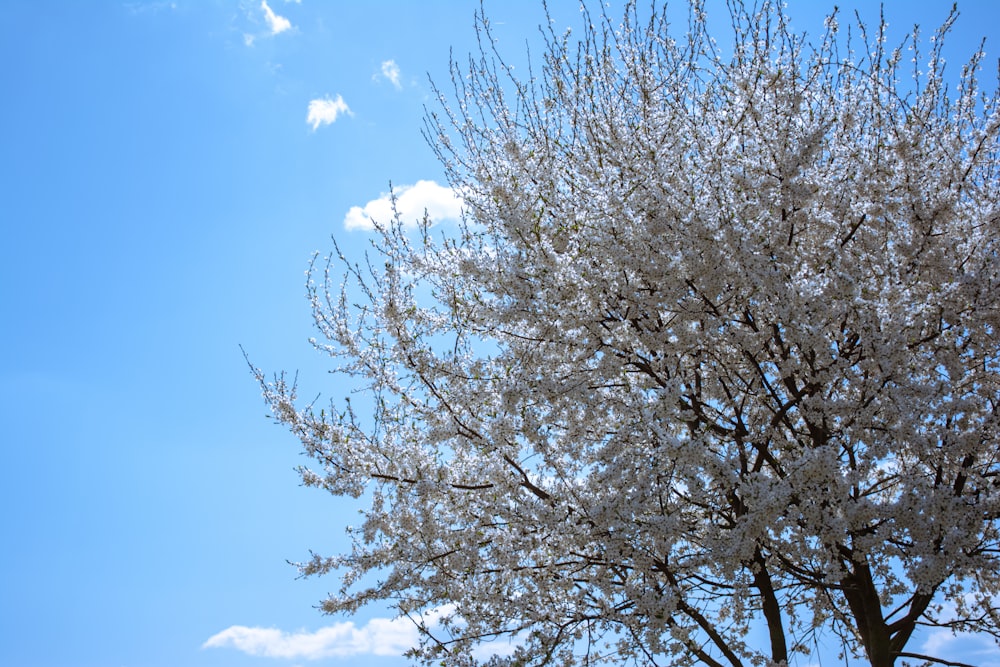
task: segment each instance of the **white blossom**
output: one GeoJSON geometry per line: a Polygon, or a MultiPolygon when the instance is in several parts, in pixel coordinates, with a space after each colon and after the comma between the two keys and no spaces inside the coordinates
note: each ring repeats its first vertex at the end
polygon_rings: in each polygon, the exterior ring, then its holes
{"type": "Polygon", "coordinates": [[[942,28],[916,81],[904,79],[899,50],[887,49],[884,26],[848,41],[832,16],[819,43],[806,43],[774,2],[753,13],[732,2],[732,56],[709,37],[699,2],[683,35],[630,4],[622,24],[586,12],[579,42],[551,33],[533,80],[516,80],[487,45],[468,71],[454,65],[454,91],[427,124],[464,211],[458,231],[432,234],[428,216],[416,231],[402,215],[375,228],[377,256],[359,266],[338,252],[310,273],[308,288],[322,348],[371,398],[364,412],[338,400],[323,409],[299,403],[292,384],[258,374],[274,416],[298,435],[317,467],[303,471],[303,482],[367,503],[351,552],[302,563],[303,574],[337,573],[343,585],[323,609],[343,613],[383,600],[413,618],[443,608],[414,655],[430,664],[473,665],[480,642],[516,636],[517,648],[484,664],[780,665],[831,641],[879,667],[919,654],[908,643],[918,623],[998,637],[1000,474],[1000,118],[996,97],[980,92],[978,52],[949,91],[943,73],[942,28]],[[956,611],[943,620],[935,611],[947,600],[956,611]]]}

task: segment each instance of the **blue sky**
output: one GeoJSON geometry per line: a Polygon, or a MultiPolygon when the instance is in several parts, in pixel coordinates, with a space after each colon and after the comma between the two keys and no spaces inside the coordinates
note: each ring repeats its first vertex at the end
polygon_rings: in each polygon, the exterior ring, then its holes
{"type": "MultiPolygon", "coordinates": [[[[314,607],[336,581],[299,580],[287,561],[344,548],[343,525],[353,522],[357,506],[299,486],[294,467],[304,461],[293,438],[270,421],[238,346],[265,370],[299,369],[302,386],[332,397],[345,390],[306,341],[312,334],[303,276],[312,251],[329,249],[331,233],[359,259],[369,241],[363,223],[391,182],[409,190],[408,203],[446,217],[454,209],[439,166],[420,134],[424,105],[434,103],[426,75],[445,85],[450,48],[460,58],[474,48],[473,15],[479,0],[375,3],[200,0],[109,2],[7,0],[0,9],[1,125],[0,360],[0,545],[0,664],[27,667],[175,667],[403,664],[394,654],[412,635],[377,608],[351,619],[322,617],[314,607]]],[[[518,59],[543,18],[539,1],[485,1],[504,51],[518,59]]],[[[984,35],[993,63],[1000,48],[1000,4],[967,1],[951,42],[955,55],[967,56],[984,35]]],[[[896,27],[940,24],[951,2],[886,2],[886,14],[896,27]]],[[[797,28],[817,33],[826,4],[792,0],[790,12],[797,28]]],[[[558,20],[572,20],[576,4],[554,2],[558,20]]],[[[978,664],[976,640],[953,647],[978,664]]],[[[842,2],[876,17],[875,3],[842,2]]]]}

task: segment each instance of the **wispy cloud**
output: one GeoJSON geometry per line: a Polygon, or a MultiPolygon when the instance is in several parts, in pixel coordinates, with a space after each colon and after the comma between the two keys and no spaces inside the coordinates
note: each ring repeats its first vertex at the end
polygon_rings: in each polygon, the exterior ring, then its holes
{"type": "Polygon", "coordinates": [[[400,67],[392,59],[381,62],[381,72],[382,76],[390,81],[396,89],[401,89],[400,78],[400,67]]]}
{"type": "Polygon", "coordinates": [[[324,658],[363,655],[377,655],[381,656],[400,655],[419,643],[419,633],[415,624],[408,618],[375,618],[359,628],[352,622],[342,622],[314,631],[287,632],[274,628],[232,626],[211,637],[203,644],[203,648],[233,648],[249,655],[275,658],[316,660],[324,658]]]}
{"type": "Polygon", "coordinates": [[[262,0],[261,7],[264,13],[267,24],[272,35],[276,35],[286,31],[292,28],[291,22],[286,18],[275,13],[270,7],[265,0],[262,0]]]}
{"type": "MultiPolygon", "coordinates": [[[[448,219],[457,220],[461,214],[462,201],[453,190],[428,180],[420,180],[415,185],[394,187],[396,199],[396,209],[405,225],[414,225],[421,219],[426,211],[430,218],[437,221],[448,219]]],[[[392,198],[390,193],[383,193],[378,199],[372,200],[363,206],[354,206],[350,208],[344,220],[344,227],[349,230],[358,229],[373,229],[375,220],[381,224],[388,224],[393,218],[392,198]]]]}
{"type": "Polygon", "coordinates": [[[314,131],[321,125],[329,125],[336,121],[341,114],[354,115],[340,94],[334,99],[327,98],[315,99],[309,102],[307,118],[307,123],[311,124],[314,131]]]}
{"type": "Polygon", "coordinates": [[[177,10],[176,2],[164,1],[154,1],[152,2],[125,2],[124,7],[128,13],[134,16],[142,14],[151,13],[155,14],[165,10],[177,10]]]}
{"type": "Polygon", "coordinates": [[[247,17],[250,23],[259,28],[261,12],[267,29],[263,30],[243,31],[243,43],[248,47],[253,47],[258,39],[271,37],[294,29],[289,19],[274,12],[266,0],[262,0],[259,7],[259,12],[251,7],[246,8],[247,17]]]}

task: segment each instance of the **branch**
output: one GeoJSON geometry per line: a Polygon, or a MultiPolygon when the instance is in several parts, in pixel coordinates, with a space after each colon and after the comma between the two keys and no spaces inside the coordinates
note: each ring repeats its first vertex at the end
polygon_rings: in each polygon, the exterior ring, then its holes
{"type": "Polygon", "coordinates": [[[952,667],[975,667],[975,666],[967,663],[957,662],[920,654],[907,652],[900,652],[895,654],[898,657],[907,657],[936,663],[952,667]]]}
{"type": "Polygon", "coordinates": [[[787,663],[788,659],[787,643],[783,627],[781,609],[772,581],[771,576],[766,567],[766,560],[759,546],[755,550],[753,561],[749,566],[754,578],[754,585],[761,594],[762,602],[762,610],[766,620],[771,645],[772,661],[776,663],[787,663]]]}
{"type": "Polygon", "coordinates": [[[505,453],[502,458],[520,475],[521,479],[520,486],[528,490],[537,497],[544,501],[550,499],[551,495],[533,483],[531,481],[526,471],[509,456],[505,453]]]}
{"type": "MultiPolygon", "coordinates": [[[[711,641],[722,653],[733,667],[742,667],[743,663],[711,621],[685,600],[676,575],[670,568],[665,560],[661,560],[654,564],[654,570],[663,574],[670,586],[677,595],[676,607],[678,611],[692,620],[704,631],[711,641]]],[[[710,658],[707,653],[702,650],[695,650],[695,652],[702,661],[709,665],[722,667],[718,662],[710,658]]],[[[670,617],[668,623],[676,621],[670,617]]],[[[689,648],[693,648],[689,642],[689,648]]]]}

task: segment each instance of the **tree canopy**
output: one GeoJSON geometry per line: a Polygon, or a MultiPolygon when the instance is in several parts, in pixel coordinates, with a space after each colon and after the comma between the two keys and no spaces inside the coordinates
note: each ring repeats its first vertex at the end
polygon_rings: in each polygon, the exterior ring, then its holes
{"type": "Polygon", "coordinates": [[[317,465],[300,470],[304,483],[363,500],[365,511],[349,553],[317,556],[300,566],[307,575],[336,572],[342,589],[322,604],[328,612],[349,612],[381,600],[421,624],[425,638],[413,657],[441,665],[601,664],[745,666],[795,664],[797,655],[842,653],[881,667],[907,662],[952,664],[945,655],[919,655],[910,642],[921,625],[1000,636],[1000,261],[999,111],[995,93],[980,90],[981,49],[949,84],[940,50],[952,18],[925,47],[916,32],[897,48],[887,42],[885,24],[868,27],[832,14],[814,41],[792,31],[784,9],[770,1],[752,9],[732,1],[726,39],[713,40],[702,7],[696,1],[682,30],[670,25],[664,8],[627,6],[623,18],[584,10],[581,30],[563,35],[544,27],[546,53],[519,79],[492,45],[488,20],[480,17],[481,52],[453,68],[453,84],[427,119],[427,134],[465,208],[456,227],[382,220],[368,260],[359,264],[338,251],[315,263],[307,285],[322,349],[372,398],[363,413],[339,396],[323,408],[297,400],[295,383],[256,371],[273,414],[296,434],[317,465]],[[489,657],[481,643],[513,637],[513,650],[489,657]]]}

